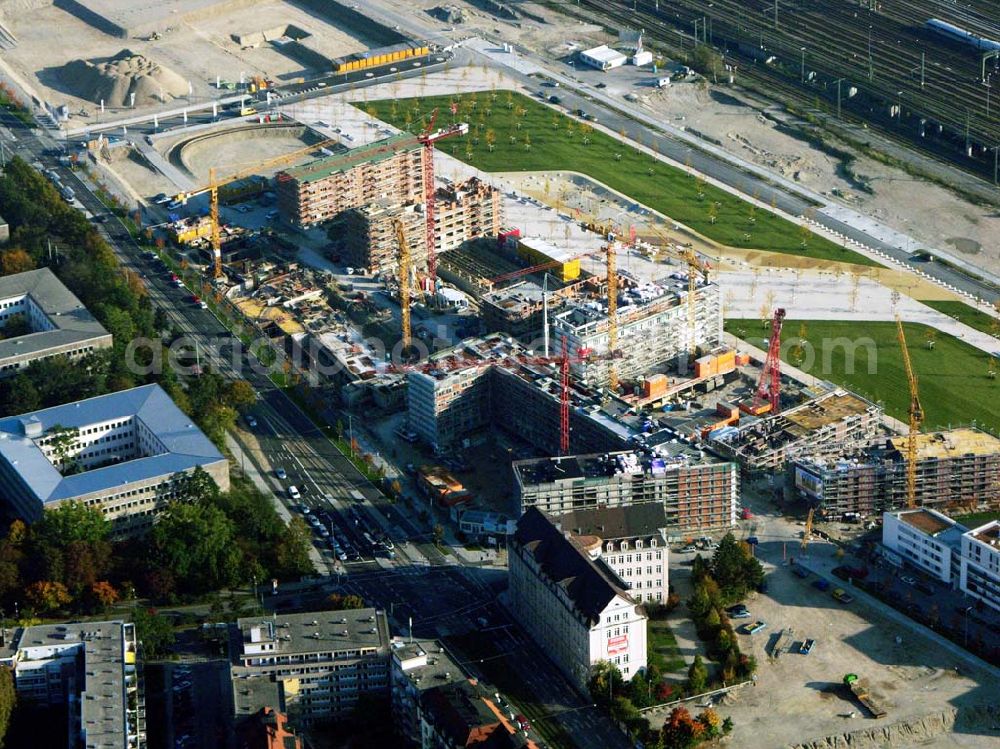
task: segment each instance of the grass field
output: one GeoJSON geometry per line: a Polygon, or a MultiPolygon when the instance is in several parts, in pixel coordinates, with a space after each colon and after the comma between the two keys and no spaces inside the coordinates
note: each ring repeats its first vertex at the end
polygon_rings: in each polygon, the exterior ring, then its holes
{"type": "Polygon", "coordinates": [[[976,528],[994,520],[1000,520],[1000,511],[986,511],[984,512],[974,513],[966,515],[954,516],[954,520],[964,525],[968,528],[976,528]]]}
{"type": "Polygon", "coordinates": [[[683,673],[685,669],[685,662],[679,651],[676,639],[665,620],[659,620],[649,619],[647,625],[647,645],[650,664],[655,664],[664,675],[679,672],[683,673]]]}
{"type": "Polygon", "coordinates": [[[1000,335],[1000,320],[959,301],[931,300],[919,300],[924,304],[982,332],[996,336],[1000,335]]]}
{"type": "MultiPolygon", "coordinates": [[[[897,339],[895,322],[824,321],[786,320],[782,358],[799,367],[799,362],[788,357],[794,350],[787,342],[797,334],[803,321],[806,327],[805,336],[810,345],[803,347],[805,353],[814,352],[814,362],[805,361],[800,368],[812,375],[843,385],[875,401],[882,401],[889,415],[906,421],[909,403],[908,386],[897,339]],[[853,372],[849,371],[846,340],[856,345],[853,372]],[[873,372],[869,372],[869,358],[875,366],[873,372]]],[[[1000,379],[987,378],[988,355],[957,339],[920,324],[904,324],[911,360],[919,381],[920,399],[926,415],[924,426],[925,430],[973,422],[995,432],[1000,430],[1000,379]],[[928,330],[936,335],[933,350],[926,347],[928,330]]],[[[766,350],[765,331],[757,319],[731,319],[726,321],[726,330],[766,350]]]]}
{"type": "Polygon", "coordinates": [[[504,91],[463,95],[376,101],[364,106],[371,115],[402,128],[417,132],[426,124],[433,109],[439,110],[438,126],[453,120],[470,123],[470,134],[440,141],[436,147],[486,172],[566,170],[583,173],[714,240],[727,245],[869,265],[878,264],[767,211],[753,208],[749,203],[623,143],[610,136],[523,95],[504,91]],[[450,115],[451,102],[457,103],[458,114],[450,115]]]}

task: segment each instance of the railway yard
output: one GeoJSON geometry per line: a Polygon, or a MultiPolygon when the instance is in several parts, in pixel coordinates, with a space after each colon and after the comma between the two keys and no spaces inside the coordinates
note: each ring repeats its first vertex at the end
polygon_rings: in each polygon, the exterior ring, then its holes
{"type": "Polygon", "coordinates": [[[672,47],[691,49],[698,38],[725,50],[725,63],[737,67],[737,78],[788,99],[799,107],[814,107],[822,98],[828,110],[836,111],[839,85],[841,113],[845,116],[905,136],[910,142],[982,174],[993,176],[995,148],[1000,142],[1000,119],[997,115],[997,58],[986,60],[977,48],[933,33],[925,24],[938,16],[991,40],[1000,36],[995,20],[988,20],[996,4],[980,0],[958,6],[936,0],[888,0],[875,4],[800,0],[793,2],[719,0],[708,7],[694,0],[680,0],[667,6],[654,0],[602,3],[585,0],[581,5],[625,26],[644,28],[654,46],[658,40],[672,47]]]}

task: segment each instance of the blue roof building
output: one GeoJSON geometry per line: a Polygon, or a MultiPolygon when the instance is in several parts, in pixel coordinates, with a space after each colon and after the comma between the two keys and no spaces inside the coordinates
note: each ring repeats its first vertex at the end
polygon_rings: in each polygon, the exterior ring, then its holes
{"type": "Polygon", "coordinates": [[[145,386],[49,408],[0,420],[0,491],[17,515],[29,522],[39,520],[43,511],[73,500],[99,507],[121,536],[146,529],[169,501],[179,496],[183,476],[201,466],[224,491],[229,489],[228,462],[217,448],[158,384],[145,386]]]}

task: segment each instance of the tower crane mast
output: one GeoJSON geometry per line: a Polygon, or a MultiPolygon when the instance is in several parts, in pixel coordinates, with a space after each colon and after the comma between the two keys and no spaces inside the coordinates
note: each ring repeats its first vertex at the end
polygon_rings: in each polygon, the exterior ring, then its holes
{"type": "Polygon", "coordinates": [[[916,485],[917,439],[924,416],[922,406],[919,399],[918,380],[913,370],[907,346],[905,334],[900,317],[896,314],[897,336],[901,350],[910,396],[910,403],[908,411],[909,419],[906,454],[907,484],[907,507],[913,509],[916,505],[916,485]]]}

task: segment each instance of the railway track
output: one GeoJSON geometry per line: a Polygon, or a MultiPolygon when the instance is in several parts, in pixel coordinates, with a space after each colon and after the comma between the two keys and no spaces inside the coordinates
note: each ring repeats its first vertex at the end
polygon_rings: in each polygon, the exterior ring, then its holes
{"type": "Polygon", "coordinates": [[[674,0],[669,4],[655,0],[583,0],[580,5],[620,26],[645,28],[647,36],[677,47],[693,48],[696,36],[725,51],[727,61],[738,64],[740,75],[779,90],[801,106],[810,106],[816,95],[835,105],[838,78],[841,82],[842,115],[847,119],[864,122],[897,138],[901,135],[923,152],[992,179],[995,146],[1000,144],[1000,71],[993,75],[993,63],[987,68],[992,89],[979,80],[981,59],[977,51],[937,39],[923,28],[930,17],[950,19],[984,35],[997,34],[990,21],[988,1],[956,6],[936,0],[882,0],[878,13],[852,0],[778,0],[777,29],[774,16],[775,0],[714,0],[710,8],[697,0],[674,0]],[[772,65],[763,61],[773,56],[772,65]]]}

